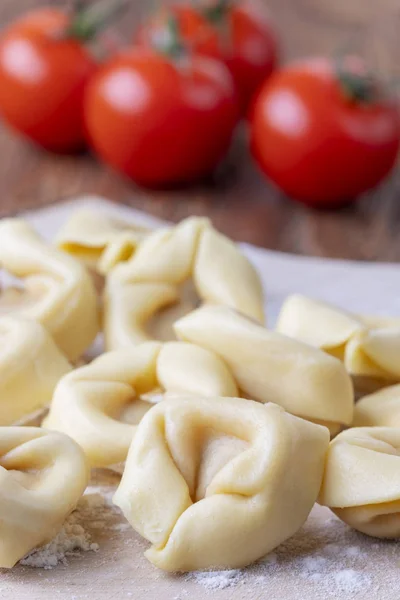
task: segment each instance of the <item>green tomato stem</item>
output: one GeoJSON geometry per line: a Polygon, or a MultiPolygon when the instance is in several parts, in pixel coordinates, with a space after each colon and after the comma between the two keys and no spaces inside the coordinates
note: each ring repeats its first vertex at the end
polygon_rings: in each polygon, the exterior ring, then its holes
{"type": "Polygon", "coordinates": [[[71,22],[66,32],[66,37],[78,39],[84,42],[91,41],[114,20],[128,8],[130,4],[129,0],[100,0],[100,1],[88,6],[81,0],[77,0],[75,4],[75,8],[71,22]]]}
{"type": "Polygon", "coordinates": [[[360,72],[346,64],[346,56],[342,59],[337,61],[336,74],[341,90],[348,100],[357,104],[366,105],[372,104],[378,100],[379,96],[379,87],[376,79],[372,73],[367,70],[360,72]]]}

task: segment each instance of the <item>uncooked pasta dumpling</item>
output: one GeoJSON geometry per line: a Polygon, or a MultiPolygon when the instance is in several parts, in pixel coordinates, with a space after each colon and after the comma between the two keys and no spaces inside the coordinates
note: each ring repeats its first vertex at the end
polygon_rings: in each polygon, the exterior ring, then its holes
{"type": "Polygon", "coordinates": [[[17,317],[6,317],[0,317],[0,425],[9,425],[29,418],[36,411],[42,409],[50,403],[53,392],[60,378],[71,370],[70,364],[58,348],[48,332],[43,326],[36,322],[17,317]]]}
{"type": "Polygon", "coordinates": [[[215,230],[207,219],[192,217],[173,227],[155,231],[141,243],[129,261],[117,265],[108,276],[104,301],[105,339],[107,349],[116,349],[133,345],[151,339],[165,340],[174,339],[172,324],[178,318],[194,309],[202,302],[229,306],[260,322],[264,322],[263,292],[261,283],[256,270],[233,242],[215,230]]]}
{"type": "Polygon", "coordinates": [[[8,286],[0,292],[0,314],[19,315],[40,322],[50,333],[58,346],[70,360],[76,360],[92,342],[97,334],[99,327],[97,296],[90,277],[83,266],[66,254],[46,244],[26,222],[18,219],[7,219],[0,222],[0,266],[14,276],[22,279],[23,286],[8,286]]]}
{"type": "Polygon", "coordinates": [[[30,551],[50,541],[62,526],[65,519],[75,508],[88,483],[88,469],[83,452],[75,442],[64,435],[34,427],[0,427],[0,568],[11,568],[30,551]]]}
{"type": "Polygon", "coordinates": [[[354,426],[359,427],[375,427],[379,426],[396,427],[400,427],[400,385],[394,385],[383,389],[362,398],[356,405],[354,419],[354,426]]]}
{"type": "Polygon", "coordinates": [[[273,404],[263,405],[250,400],[235,398],[181,398],[167,400],[150,410],[140,424],[130,449],[123,477],[113,501],[121,509],[133,528],[152,544],[145,555],[154,565],[167,571],[183,571],[216,568],[240,568],[258,560],[296,532],[305,521],[317,497],[322,477],[329,436],[328,429],[295,417],[273,404]]]}
{"type": "Polygon", "coordinates": [[[323,302],[314,300],[297,294],[289,297],[283,305],[277,324],[277,331],[315,346],[343,360],[348,372],[355,376],[373,378],[385,381],[400,381],[400,319],[355,315],[323,302]]]}
{"type": "Polygon", "coordinates": [[[249,398],[263,402],[273,402],[282,406],[288,411],[309,420],[322,423],[328,426],[333,435],[344,425],[351,425],[354,407],[352,382],[343,365],[339,360],[309,345],[269,330],[231,309],[219,306],[205,306],[184,317],[175,323],[175,331],[180,339],[194,343],[213,351],[223,359],[232,373],[242,393],[249,398]]]}
{"type": "Polygon", "coordinates": [[[365,329],[364,324],[354,315],[327,303],[309,298],[299,294],[295,294],[288,297],[283,305],[277,321],[276,331],[288,336],[302,341],[319,348],[320,348],[344,361],[346,345],[352,337],[365,329]]]}
{"type": "Polygon", "coordinates": [[[125,460],[133,437],[144,414],[155,404],[164,399],[164,393],[215,396],[230,396],[238,393],[234,379],[221,359],[211,352],[193,345],[180,342],[161,343],[147,342],[134,348],[106,353],[88,365],[72,372],[61,380],[55,392],[48,416],[44,422],[45,427],[67,433],[78,442],[86,454],[92,467],[114,467],[125,460]]]}
{"type": "Polygon", "coordinates": [[[362,427],[350,429],[341,433],[331,442],[328,453],[323,481],[318,502],[329,507],[342,520],[355,529],[368,535],[380,538],[400,538],[400,429],[388,427],[362,427]]]}
{"type": "Polygon", "coordinates": [[[139,244],[149,232],[144,228],[120,220],[108,214],[95,210],[83,209],[74,213],[59,232],[56,239],[57,246],[83,262],[89,267],[102,274],[107,274],[117,263],[129,259],[139,244]]]}

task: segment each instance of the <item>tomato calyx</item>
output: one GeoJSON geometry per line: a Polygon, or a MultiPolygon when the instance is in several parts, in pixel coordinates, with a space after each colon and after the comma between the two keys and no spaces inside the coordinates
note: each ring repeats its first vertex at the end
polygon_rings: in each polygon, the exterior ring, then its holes
{"type": "Polygon", "coordinates": [[[90,42],[127,8],[129,5],[129,0],[102,0],[93,4],[88,6],[84,0],[75,0],[70,24],[62,34],[63,39],[75,39],[84,42],[90,42]]]}
{"type": "Polygon", "coordinates": [[[158,52],[167,56],[175,60],[184,57],[187,53],[187,47],[183,41],[178,20],[173,14],[169,13],[165,22],[161,25],[155,27],[151,34],[150,39],[151,46],[158,52]]]}
{"type": "Polygon", "coordinates": [[[217,0],[212,3],[202,8],[202,13],[205,18],[210,22],[217,25],[222,23],[226,18],[233,6],[236,0],[217,0]]]}
{"type": "Polygon", "coordinates": [[[345,97],[351,102],[360,105],[371,105],[378,101],[382,94],[382,91],[376,78],[372,72],[370,72],[363,61],[355,57],[347,57],[338,61],[336,67],[336,76],[342,92],[345,97]]]}

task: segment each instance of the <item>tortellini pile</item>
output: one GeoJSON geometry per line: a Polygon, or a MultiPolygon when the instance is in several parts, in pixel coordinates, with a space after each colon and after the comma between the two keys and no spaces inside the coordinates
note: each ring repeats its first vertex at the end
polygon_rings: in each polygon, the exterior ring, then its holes
{"type": "Polygon", "coordinates": [[[376,537],[400,537],[400,482],[397,477],[400,442],[400,384],[385,388],[354,403],[353,378],[363,376],[378,386],[400,383],[400,319],[356,315],[298,295],[290,297],[284,305],[275,331],[267,328],[264,319],[264,293],[258,273],[236,244],[214,229],[209,220],[195,216],[169,227],[152,231],[113,219],[105,214],[82,211],[72,216],[51,245],[40,238],[29,224],[19,219],[0,220],[0,265],[14,280],[0,291],[0,518],[3,524],[0,548],[0,567],[11,567],[30,551],[53,538],[84,492],[92,467],[123,472],[114,499],[133,528],[151,544],[145,555],[156,566],[167,571],[245,567],[274,549],[301,528],[316,501],[331,508],[339,518],[360,531],[376,537]],[[42,427],[27,427],[38,417],[42,427]]]}

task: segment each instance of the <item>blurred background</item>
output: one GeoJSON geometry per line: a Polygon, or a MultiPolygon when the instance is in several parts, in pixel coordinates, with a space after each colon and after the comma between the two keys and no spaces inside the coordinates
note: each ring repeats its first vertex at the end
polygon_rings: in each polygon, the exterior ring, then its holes
{"type": "MultiPolygon", "coordinates": [[[[238,134],[231,153],[224,166],[207,182],[176,191],[149,191],[137,187],[97,161],[89,154],[74,156],[61,156],[50,154],[32,147],[0,123],[0,216],[88,193],[99,194],[174,222],[190,214],[210,216],[218,228],[238,240],[281,251],[322,256],[368,260],[396,261],[400,259],[400,178],[397,173],[381,187],[356,203],[338,211],[317,212],[289,200],[265,180],[251,160],[244,141],[245,135],[244,126],[238,134]]],[[[310,55],[332,55],[340,49],[349,49],[362,55],[384,77],[394,81],[400,80],[400,4],[397,0],[269,0],[262,0],[269,10],[281,42],[283,61],[310,55]]],[[[132,32],[156,3],[145,0],[131,0],[129,10],[113,27],[113,33],[119,41],[132,40],[132,32]]],[[[39,0],[0,0],[0,25],[2,29],[26,11],[44,4],[39,0]]],[[[53,0],[50,5],[65,7],[67,2],[53,0]]]]}

